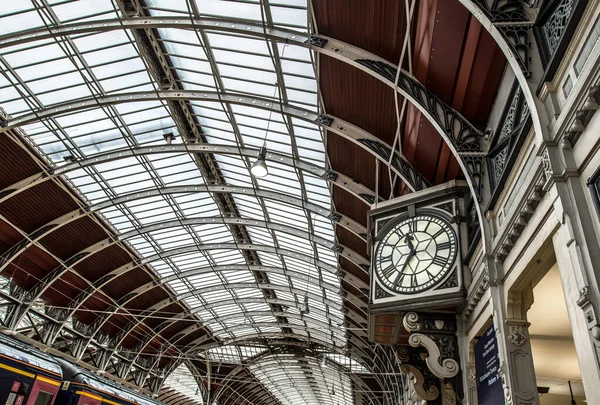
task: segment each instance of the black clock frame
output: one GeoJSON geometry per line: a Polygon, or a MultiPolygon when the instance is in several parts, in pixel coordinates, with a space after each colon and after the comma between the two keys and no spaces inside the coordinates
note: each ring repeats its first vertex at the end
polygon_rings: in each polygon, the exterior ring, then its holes
{"type": "Polygon", "coordinates": [[[381,278],[374,263],[373,274],[380,285],[380,288],[384,288],[391,293],[401,295],[417,295],[431,290],[435,290],[437,286],[442,285],[449,277],[452,273],[461,250],[460,241],[457,235],[457,232],[453,225],[455,221],[447,215],[448,213],[439,209],[431,207],[418,208],[414,215],[410,215],[408,211],[401,213],[383,225],[377,232],[376,242],[373,251],[373,259],[378,260],[377,253],[379,249],[379,245],[392,230],[399,224],[412,217],[427,216],[436,218],[446,223],[449,230],[452,234],[454,243],[454,252],[453,257],[449,258],[449,264],[443,275],[433,284],[425,288],[415,291],[399,291],[388,286],[381,278]]]}

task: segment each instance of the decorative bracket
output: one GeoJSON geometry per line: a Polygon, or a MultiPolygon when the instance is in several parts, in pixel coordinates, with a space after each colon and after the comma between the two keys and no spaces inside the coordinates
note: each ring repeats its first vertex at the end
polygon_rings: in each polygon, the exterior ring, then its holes
{"type": "Polygon", "coordinates": [[[457,398],[457,392],[461,392],[459,378],[456,378],[460,370],[457,360],[458,356],[458,347],[456,339],[456,323],[453,317],[434,314],[419,314],[415,312],[409,312],[404,315],[403,320],[404,329],[409,332],[408,342],[410,346],[399,346],[396,352],[397,358],[401,365],[400,371],[404,374],[410,374],[415,391],[420,398],[426,401],[442,400],[446,404],[457,398]]]}
{"type": "Polygon", "coordinates": [[[426,360],[427,365],[431,372],[440,379],[451,378],[456,376],[459,371],[459,366],[456,360],[449,358],[444,359],[442,358],[440,349],[434,340],[424,334],[418,333],[413,333],[409,338],[409,344],[413,347],[417,347],[421,346],[425,348],[429,354],[426,360]]]}

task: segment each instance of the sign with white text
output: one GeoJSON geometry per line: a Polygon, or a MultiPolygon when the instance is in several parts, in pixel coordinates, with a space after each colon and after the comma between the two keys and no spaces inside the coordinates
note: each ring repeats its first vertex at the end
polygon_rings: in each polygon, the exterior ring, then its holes
{"type": "Polygon", "coordinates": [[[505,400],[501,378],[499,374],[499,362],[497,341],[493,324],[476,343],[474,349],[476,372],[478,405],[505,405],[505,400]]]}

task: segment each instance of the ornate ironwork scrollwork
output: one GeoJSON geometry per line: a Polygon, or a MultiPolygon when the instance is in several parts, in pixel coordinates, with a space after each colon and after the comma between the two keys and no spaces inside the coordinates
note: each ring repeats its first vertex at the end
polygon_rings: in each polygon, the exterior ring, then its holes
{"type": "MultiPolygon", "coordinates": [[[[441,128],[452,143],[458,152],[482,152],[480,141],[482,134],[475,128],[463,117],[454,110],[416,80],[408,75],[404,74],[400,74],[398,78],[397,86],[416,101],[418,105],[425,109],[432,117],[437,125],[441,128]]],[[[354,61],[368,68],[381,75],[394,83],[397,75],[397,68],[383,61],[364,59],[358,59],[354,61]]]]}
{"type": "Polygon", "coordinates": [[[398,153],[392,151],[390,147],[382,143],[372,139],[361,138],[356,140],[367,147],[383,159],[389,161],[392,154],[394,154],[391,160],[391,165],[408,180],[415,189],[416,190],[420,190],[431,185],[430,183],[406,161],[400,157],[398,153]]]}
{"type": "Polygon", "coordinates": [[[519,84],[515,81],[508,98],[509,102],[505,108],[497,128],[495,131],[496,135],[492,140],[490,150],[488,154],[488,167],[492,197],[490,200],[490,208],[494,204],[502,187],[503,182],[508,174],[510,168],[513,163],[528,132],[531,125],[531,114],[519,84]]]}
{"type": "Polygon", "coordinates": [[[546,46],[550,54],[555,54],[563,34],[569,22],[574,10],[574,0],[562,0],[556,7],[553,12],[549,16],[541,27],[546,46]]]}
{"type": "Polygon", "coordinates": [[[526,77],[530,77],[531,76],[529,52],[530,42],[530,34],[532,30],[532,25],[510,25],[508,26],[499,26],[498,29],[504,36],[513,53],[526,77]]]}
{"type": "Polygon", "coordinates": [[[501,22],[520,22],[527,21],[528,19],[524,9],[522,0],[494,0],[490,3],[486,0],[475,0],[482,10],[484,10],[492,22],[496,23],[501,22]]]}
{"type": "Polygon", "coordinates": [[[319,37],[316,35],[310,35],[307,41],[306,42],[311,45],[314,46],[321,48],[328,42],[328,40],[324,38],[319,37]]]}

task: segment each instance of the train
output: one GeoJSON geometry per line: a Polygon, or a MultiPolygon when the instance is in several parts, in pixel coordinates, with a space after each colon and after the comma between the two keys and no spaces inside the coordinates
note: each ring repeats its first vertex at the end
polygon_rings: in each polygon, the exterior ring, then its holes
{"type": "Polygon", "coordinates": [[[0,404],[7,405],[166,405],[162,402],[145,396],[139,393],[124,387],[117,383],[97,375],[61,358],[53,356],[6,335],[0,334],[0,404]]]}

